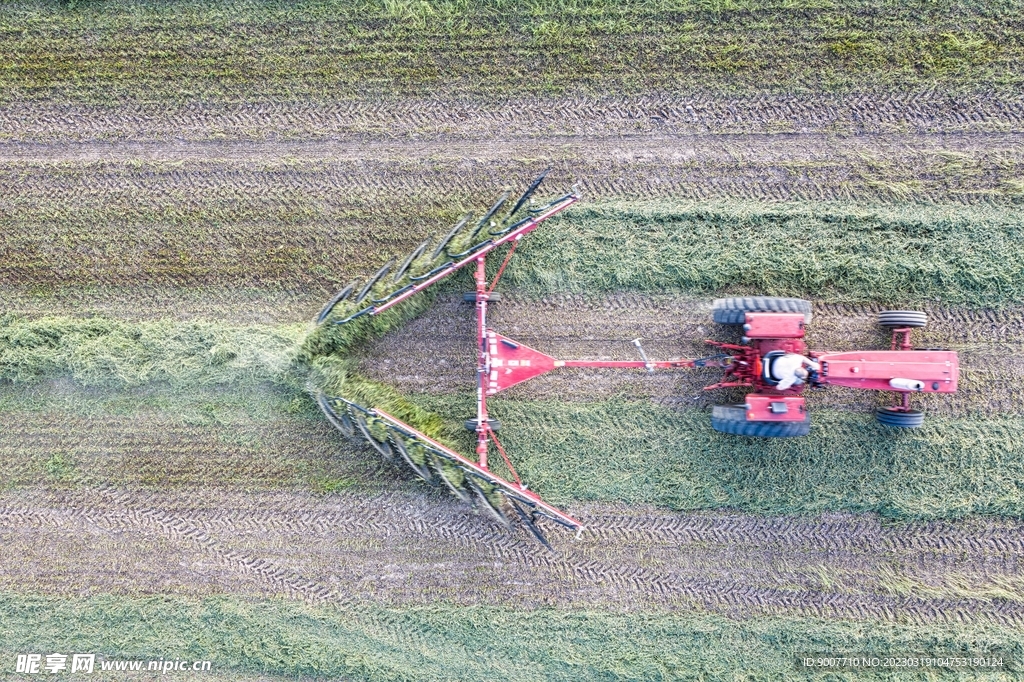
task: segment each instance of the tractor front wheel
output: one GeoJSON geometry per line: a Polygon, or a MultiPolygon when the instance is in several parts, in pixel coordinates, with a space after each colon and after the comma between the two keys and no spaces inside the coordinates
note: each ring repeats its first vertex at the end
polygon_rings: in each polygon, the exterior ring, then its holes
{"type": "Polygon", "coordinates": [[[879,322],[881,326],[889,328],[918,328],[925,327],[927,323],[927,313],[919,311],[883,311],[879,313],[879,322]]]}
{"type": "MultiPolygon", "coordinates": [[[[477,295],[476,292],[467,292],[463,294],[463,302],[470,303],[475,303],[477,295]]],[[[498,292],[493,292],[487,296],[488,303],[497,303],[501,301],[501,294],[498,292]]]]}
{"type": "Polygon", "coordinates": [[[877,408],[876,415],[877,420],[883,425],[896,428],[916,428],[922,426],[924,415],[921,411],[915,410],[902,410],[886,407],[877,408]]]}
{"type": "Polygon", "coordinates": [[[746,405],[732,405],[730,406],[714,406],[712,414],[712,428],[717,431],[734,435],[773,438],[807,436],[810,430],[810,414],[806,415],[803,421],[771,422],[746,421],[746,405]]]}
{"type": "MultiPolygon", "coordinates": [[[[475,432],[479,423],[479,419],[472,419],[464,421],[464,426],[467,431],[475,432]]],[[[496,419],[492,419],[488,418],[487,424],[491,431],[498,431],[501,427],[500,421],[496,419]]]]}
{"type": "Polygon", "coordinates": [[[763,297],[734,297],[715,300],[713,306],[713,318],[716,323],[723,324],[744,324],[746,313],[774,312],[779,313],[804,313],[805,324],[810,324],[812,317],[812,309],[811,304],[808,300],[793,298],[763,297]]]}

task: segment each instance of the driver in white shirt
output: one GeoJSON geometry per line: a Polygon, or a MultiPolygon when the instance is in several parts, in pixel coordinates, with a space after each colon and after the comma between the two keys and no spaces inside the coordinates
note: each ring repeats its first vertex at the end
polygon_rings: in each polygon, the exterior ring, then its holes
{"type": "Polygon", "coordinates": [[[780,381],[775,388],[780,391],[786,390],[792,386],[801,384],[809,377],[808,367],[816,371],[820,369],[820,365],[807,357],[798,354],[788,353],[773,360],[771,367],[771,374],[780,381]]]}

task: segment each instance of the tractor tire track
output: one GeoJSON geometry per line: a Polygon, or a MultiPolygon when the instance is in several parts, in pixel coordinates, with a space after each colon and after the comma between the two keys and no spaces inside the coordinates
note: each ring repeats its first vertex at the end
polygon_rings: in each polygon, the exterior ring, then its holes
{"type": "Polygon", "coordinates": [[[1024,98],[991,95],[957,95],[931,91],[914,93],[863,93],[847,95],[768,95],[737,97],[652,95],[557,98],[519,98],[502,101],[435,99],[352,100],[331,102],[190,103],[182,105],[134,102],[109,106],[25,102],[0,106],[0,139],[20,141],[72,141],[112,139],[143,141],[225,139],[296,139],[315,140],[345,136],[372,136],[388,139],[436,136],[487,137],[504,134],[613,136],[631,133],[657,133],[669,134],[815,132],[859,134],[881,131],[905,133],[1021,130],[1024,125],[1024,98]]]}
{"type": "MultiPolygon", "coordinates": [[[[551,186],[576,186],[587,199],[688,199],[924,201],[942,203],[1017,202],[1024,191],[1021,101],[970,100],[962,103],[932,94],[908,99],[869,96],[802,102],[794,98],[743,100],[669,100],[661,98],[556,101],[541,115],[520,103],[492,106],[409,100],[397,103],[348,102],[331,105],[193,105],[169,113],[142,105],[110,108],[15,105],[0,108],[0,180],[8,190],[0,198],[0,288],[15,290],[14,299],[29,302],[39,289],[67,288],[77,300],[83,287],[120,292],[128,285],[159,290],[271,290],[288,305],[313,291],[318,295],[378,266],[385,254],[399,253],[441,229],[462,208],[486,202],[498,190],[551,165],[551,186]],[[441,126],[431,135],[401,134],[402,118],[441,126]],[[859,122],[843,134],[841,120],[859,122]],[[275,125],[299,127],[274,135],[275,125]],[[648,115],[657,125],[637,127],[648,115]],[[908,121],[922,127],[908,136],[908,121]]],[[[274,313],[246,310],[251,297],[239,293],[239,311],[226,303],[209,308],[235,317],[248,315],[263,319],[274,313]]]]}
{"type": "Polygon", "coordinates": [[[67,499],[57,510],[47,510],[41,513],[23,509],[15,510],[0,509],[0,524],[31,519],[35,528],[44,525],[65,525],[69,520],[81,526],[90,526],[118,535],[128,533],[161,535],[177,543],[184,543],[225,569],[238,571],[268,587],[271,594],[280,594],[312,604],[339,601],[334,591],[264,559],[245,552],[226,548],[186,518],[165,513],[148,505],[137,504],[129,496],[111,487],[88,490],[89,504],[83,505],[67,499]]]}
{"type": "Polygon", "coordinates": [[[340,210],[353,204],[353,199],[387,201],[392,210],[404,200],[429,198],[431,204],[487,195],[548,165],[553,168],[552,182],[577,186],[588,199],[631,198],[706,199],[724,197],[779,201],[872,199],[972,203],[1015,198],[1023,164],[1020,133],[988,133],[976,135],[925,135],[913,138],[877,135],[840,139],[822,134],[673,136],[625,136],[612,139],[532,137],[482,141],[396,142],[203,142],[169,146],[152,143],[0,144],[0,172],[12,189],[3,202],[13,207],[42,205],[55,207],[74,198],[79,208],[102,208],[126,220],[161,214],[173,218],[190,208],[211,211],[228,204],[238,220],[263,207],[263,212],[310,211],[310,205],[340,210]]]}
{"type": "MultiPolygon", "coordinates": [[[[462,505],[430,494],[390,493],[382,495],[341,494],[320,498],[293,492],[250,493],[234,489],[159,492],[102,488],[67,492],[37,489],[8,490],[0,499],[0,535],[15,545],[33,542],[45,528],[83,525],[99,529],[119,543],[136,544],[132,538],[154,535],[193,549],[191,562],[163,565],[164,571],[238,574],[250,579],[245,590],[352,608],[367,599],[391,605],[424,604],[441,597],[462,604],[533,606],[699,609],[740,617],[784,614],[877,621],[927,623],[988,621],[1016,627],[1024,623],[1024,543],[1019,522],[976,519],[964,522],[888,524],[871,515],[766,518],[739,514],[687,514],[618,505],[577,505],[572,509],[588,526],[577,538],[556,529],[547,529],[557,552],[546,552],[517,527],[510,531],[468,514],[462,505]],[[975,586],[974,596],[962,594],[964,580],[975,586]]],[[[19,574],[18,580],[37,580],[49,568],[44,559],[19,574]]],[[[101,575],[75,576],[89,589],[103,589],[101,575]]],[[[145,563],[153,558],[144,552],[127,554],[124,561],[145,563]]],[[[146,590],[147,572],[139,571],[135,589],[146,590]]],[[[71,542],[72,533],[57,534],[58,544],[71,542]]],[[[100,553],[107,547],[96,539],[100,553]]]]}

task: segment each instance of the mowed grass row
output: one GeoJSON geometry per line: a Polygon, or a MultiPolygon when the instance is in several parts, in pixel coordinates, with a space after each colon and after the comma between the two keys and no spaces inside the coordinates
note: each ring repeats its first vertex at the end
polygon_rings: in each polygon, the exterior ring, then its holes
{"type": "MultiPolygon", "coordinates": [[[[731,201],[691,202],[645,201],[579,204],[529,236],[508,268],[506,283],[536,294],[615,291],[764,294],[903,304],[931,301],[994,308],[1024,300],[1024,216],[1011,206],[895,206],[813,202],[776,204],[731,201]]],[[[311,199],[304,206],[300,223],[289,208],[287,217],[268,206],[263,221],[234,221],[232,208],[216,201],[185,216],[169,206],[166,213],[131,214],[123,221],[117,209],[92,209],[75,218],[67,205],[56,208],[64,216],[36,217],[25,207],[0,212],[0,281],[20,286],[93,285],[122,283],[189,286],[208,284],[308,289],[367,277],[391,256],[402,257],[425,237],[443,235],[451,226],[439,211],[421,221],[407,220],[397,227],[387,223],[384,204],[354,217],[328,211],[311,199]],[[90,225],[116,225],[118,230],[91,230],[90,225]]],[[[461,204],[449,216],[454,223],[461,204]]],[[[432,266],[421,258],[420,269],[432,266]]]]}
{"type": "Polygon", "coordinates": [[[167,320],[133,323],[96,317],[86,318],[47,317],[30,320],[9,312],[0,317],[0,382],[26,384],[49,378],[67,377],[82,385],[112,388],[130,388],[153,384],[162,384],[185,390],[206,386],[241,385],[284,381],[297,352],[296,345],[306,331],[307,322],[284,326],[230,326],[212,322],[178,322],[167,320]]]}
{"type": "MultiPolygon", "coordinates": [[[[921,429],[902,431],[880,426],[872,415],[825,411],[813,412],[810,436],[791,439],[763,439],[725,435],[712,430],[708,410],[675,410],[637,401],[608,401],[588,403],[494,400],[488,407],[507,429],[500,436],[522,477],[552,502],[613,500],[633,504],[650,504],[681,510],[728,508],[763,514],[820,513],[826,511],[875,512],[894,519],[958,518],[976,514],[1024,517],[1024,419],[1016,415],[955,419],[930,417],[921,429]]],[[[468,397],[416,398],[419,403],[447,417],[448,437],[468,453],[472,446],[456,420],[472,413],[473,401],[468,397]]]]}
{"type": "Polygon", "coordinates": [[[916,1],[894,5],[881,0],[766,2],[759,0],[663,0],[647,3],[606,0],[515,3],[508,0],[307,0],[300,2],[175,2],[116,0],[22,0],[5,3],[0,13],[0,91],[4,100],[51,99],[108,103],[113,100],[324,99],[386,95],[506,96],[529,93],[683,90],[762,92],[767,85],[779,92],[932,87],[1015,91],[1021,82],[1024,54],[1017,2],[967,3],[916,1]]]}
{"type": "MultiPolygon", "coordinates": [[[[108,659],[212,661],[213,672],[239,671],[291,679],[308,676],[325,679],[398,680],[600,680],[776,680],[797,677],[796,656],[815,653],[886,655],[909,653],[943,655],[999,653],[1020,661],[1024,652],[1018,632],[1010,628],[978,624],[907,625],[776,617],[737,621],[713,615],[658,613],[621,614],[602,611],[517,610],[439,605],[419,608],[389,609],[367,604],[348,611],[272,600],[251,601],[227,597],[200,599],[173,597],[132,598],[112,596],[63,599],[8,594],[0,596],[5,658],[26,652],[94,652],[108,659]]],[[[896,679],[880,673],[860,670],[830,674],[829,679],[896,679]]],[[[992,680],[1017,679],[1012,669],[984,676],[992,680]]],[[[910,672],[899,679],[935,679],[934,672],[910,672]]]]}
{"type": "Polygon", "coordinates": [[[555,225],[539,229],[511,263],[506,273],[510,282],[532,292],[682,291],[709,294],[723,292],[814,298],[835,301],[869,301],[893,304],[931,300],[975,306],[998,306],[1024,301],[1024,223],[1018,212],[984,207],[899,206],[865,206],[792,203],[782,204],[724,201],[700,203],[616,203],[575,206],[555,225]]]}

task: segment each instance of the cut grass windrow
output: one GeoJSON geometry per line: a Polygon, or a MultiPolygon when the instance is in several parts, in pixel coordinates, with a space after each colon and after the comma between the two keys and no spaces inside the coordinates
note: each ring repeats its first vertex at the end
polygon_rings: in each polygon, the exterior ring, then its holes
{"type": "MultiPolygon", "coordinates": [[[[593,403],[494,401],[488,407],[507,429],[501,437],[523,478],[555,504],[578,500],[614,500],[632,504],[652,504],[680,510],[731,508],[762,514],[818,513],[830,510],[877,513],[896,519],[958,518],[976,514],[1024,517],[1024,420],[1015,415],[968,419],[926,418],[924,428],[902,431],[882,427],[871,415],[822,411],[813,413],[811,434],[806,438],[764,439],[731,436],[712,431],[708,410],[674,410],[641,402],[612,401],[593,403]]],[[[417,398],[417,402],[447,418],[449,438],[469,452],[469,437],[460,431],[455,420],[470,414],[474,404],[469,397],[417,398]]]]}
{"type": "Polygon", "coordinates": [[[538,231],[511,262],[506,275],[510,282],[538,294],[553,292],[605,292],[628,290],[656,293],[668,290],[709,293],[726,292],[896,304],[934,300],[952,304],[995,307],[1024,301],[1024,225],[1019,212],[979,207],[964,208],[917,206],[897,207],[791,203],[772,205],[725,201],[675,204],[664,202],[585,204],[568,212],[557,224],[538,231]]]}
{"type": "Polygon", "coordinates": [[[441,93],[473,97],[589,91],[705,90],[722,92],[856,90],[904,89],[1019,90],[1024,61],[1017,3],[934,3],[922,0],[895,5],[880,0],[775,2],[698,0],[639,3],[605,0],[521,4],[502,0],[434,2],[343,0],[306,0],[302,2],[177,2],[172,8],[161,2],[24,0],[5,3],[0,18],[0,92],[6,100],[49,99],[107,103],[118,100],[208,100],[269,99],[296,101],[380,95],[431,95],[441,93]]]}
{"type": "Polygon", "coordinates": [[[281,381],[295,356],[295,346],[306,326],[302,324],[283,327],[231,327],[211,322],[183,322],[161,321],[132,323],[100,318],[81,319],[50,317],[31,320],[8,314],[0,317],[0,381],[27,383],[54,377],[68,377],[83,385],[128,388],[154,383],[166,383],[186,390],[190,387],[281,381]]]}
{"type": "MultiPolygon", "coordinates": [[[[188,483],[203,479],[204,466],[219,476],[238,466],[240,456],[254,461],[244,468],[259,486],[300,483],[315,488],[330,477],[329,463],[312,466],[300,455],[282,469],[268,465],[279,439],[241,426],[255,415],[301,414],[305,434],[310,406],[301,399],[306,372],[291,360],[299,355],[313,371],[312,380],[320,389],[399,413],[402,418],[470,453],[472,445],[458,426],[472,411],[471,399],[460,395],[408,399],[389,386],[361,378],[346,355],[353,346],[402,322],[413,308],[343,326],[324,325],[296,351],[300,330],[227,328],[211,323],[128,323],[97,319],[46,318],[32,321],[8,316],[0,334],[0,378],[27,385],[25,392],[2,403],[11,425],[23,421],[4,448],[17,486],[48,477],[63,485],[101,482],[188,483]],[[36,418],[13,419],[18,411],[67,411],[70,386],[59,387],[49,398],[39,382],[69,379],[102,391],[123,392],[121,399],[73,401],[71,412],[90,413],[90,422],[71,429],[68,419],[54,417],[58,428],[35,431],[36,418]],[[148,427],[163,435],[166,422],[178,425],[172,436],[151,438],[125,422],[134,409],[153,412],[148,427]],[[244,392],[253,403],[240,410],[237,403],[196,391],[197,387],[244,392]],[[211,448],[203,434],[187,430],[193,423],[216,429],[213,440],[226,440],[226,447],[211,448]],[[134,450],[154,453],[138,471],[128,465],[134,450]],[[210,460],[198,464],[189,452],[207,448],[210,460]],[[277,383],[280,389],[260,395],[260,384],[277,383]],[[156,454],[173,443],[174,456],[163,459],[156,454]],[[95,416],[112,415],[107,427],[95,416]]],[[[930,416],[924,429],[895,433],[875,423],[870,415],[817,410],[810,438],[768,442],[713,433],[706,410],[675,411],[645,402],[614,401],[579,403],[503,400],[492,403],[495,414],[507,424],[527,424],[503,437],[526,481],[553,501],[600,500],[650,504],[684,510],[730,507],[765,514],[814,513],[829,510],[874,511],[893,518],[954,518],[974,514],[1024,516],[1024,424],[1016,413],[955,418],[930,416]]],[[[370,463],[346,446],[343,478],[370,463]]],[[[287,424],[292,417],[263,418],[259,421],[287,424]]]]}
{"type": "MultiPolygon", "coordinates": [[[[1020,660],[1024,653],[1017,630],[990,625],[904,625],[776,617],[737,621],[713,615],[656,613],[620,614],[604,611],[537,610],[533,611],[438,605],[400,610],[367,605],[349,611],[312,607],[276,600],[162,597],[135,599],[108,596],[62,599],[7,594],[0,599],[5,655],[29,651],[96,652],[101,658],[155,660],[211,660],[215,670],[271,674],[293,679],[301,675],[328,679],[417,680],[640,680],[647,682],[689,679],[776,680],[794,677],[796,655],[827,652],[884,656],[902,652],[939,655],[1002,653],[1020,660]]],[[[876,679],[869,671],[833,674],[832,679],[876,679]]],[[[1011,680],[1014,672],[1001,672],[985,679],[1011,680]]],[[[934,679],[924,674],[900,679],[934,679]]]]}

